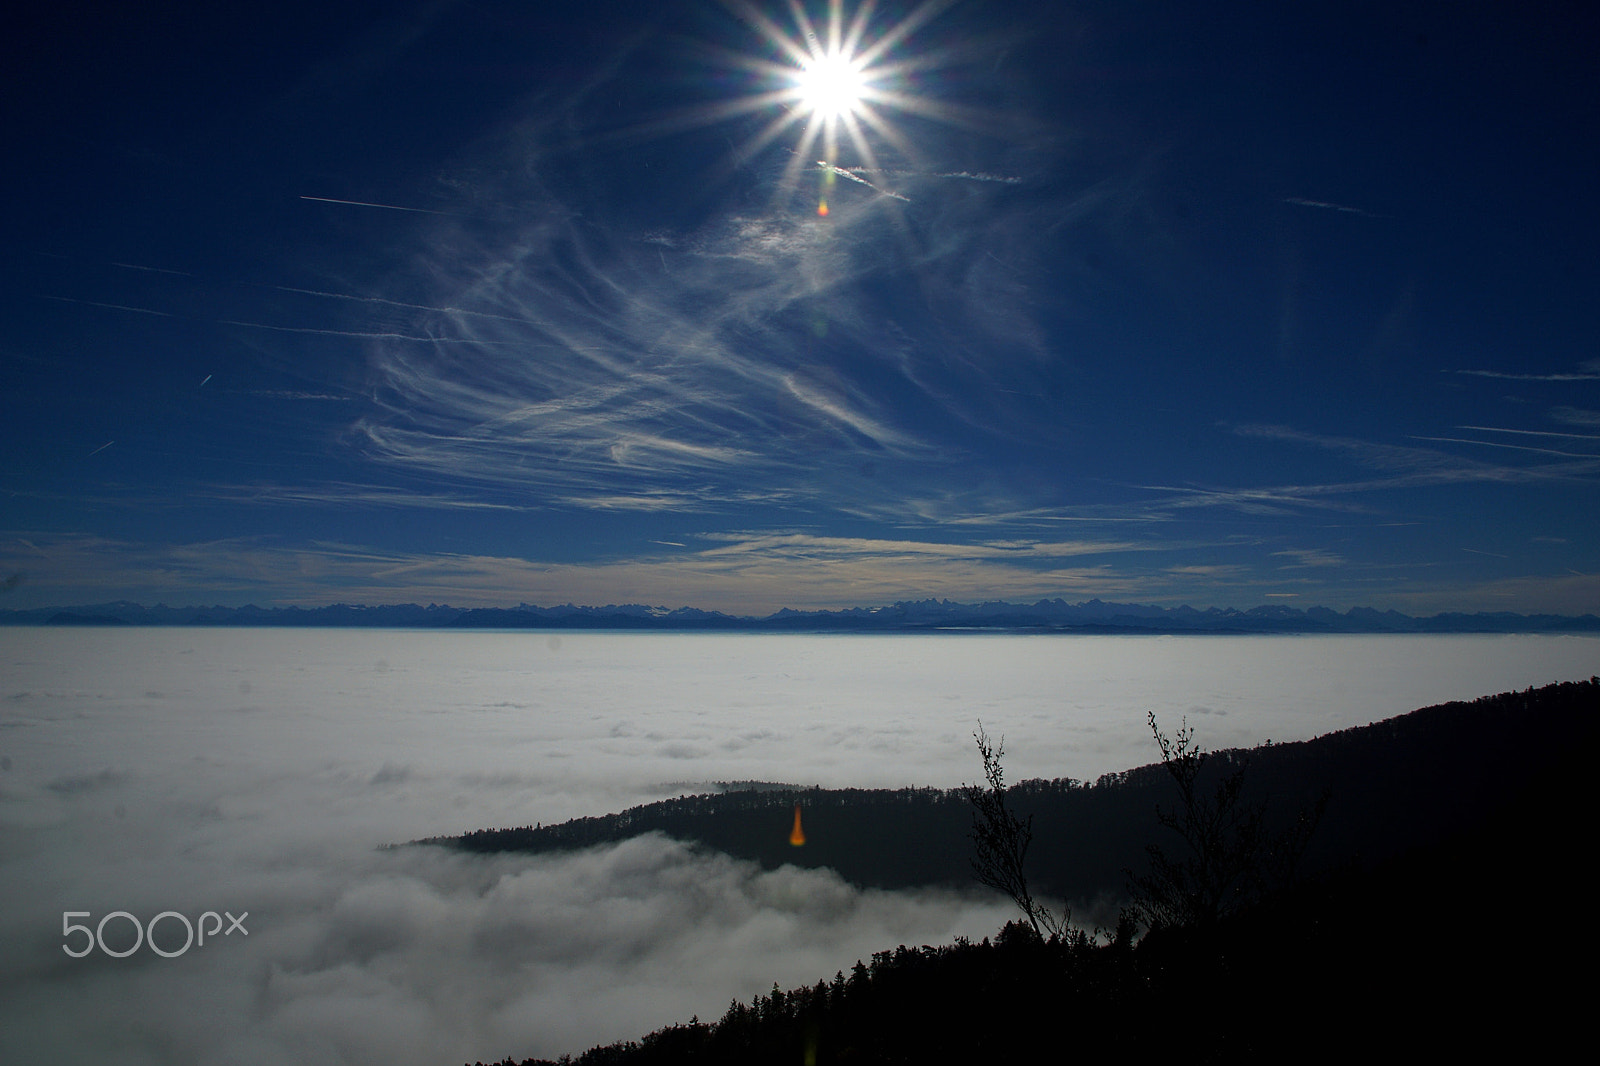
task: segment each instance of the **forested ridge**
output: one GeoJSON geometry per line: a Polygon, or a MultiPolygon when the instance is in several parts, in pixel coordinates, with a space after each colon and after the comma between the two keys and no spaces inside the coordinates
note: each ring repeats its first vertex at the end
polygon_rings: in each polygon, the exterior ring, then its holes
{"type": "MultiPolygon", "coordinates": [[[[1538,1061],[1563,1052],[1587,1013],[1587,980],[1573,975],[1571,962],[1593,957],[1595,935],[1581,902],[1590,894],[1592,752],[1600,719],[1600,678],[1439,706],[1308,742],[1215,754],[1208,762],[1211,783],[1246,763],[1254,794],[1287,819],[1315,789],[1329,790],[1328,817],[1315,831],[1304,875],[1208,924],[1139,926],[1128,909],[1112,927],[1044,939],[1019,920],[982,942],[887,949],[814,985],[733,1002],[718,1022],[690,1021],[562,1059],[576,1064],[1007,1062],[1108,1055],[1136,1061],[1173,1056],[1200,1062],[1320,1061],[1510,1055],[1538,1061]]],[[[768,790],[681,799],[548,829],[486,831],[455,842],[481,850],[600,841],[610,832],[661,830],[671,819],[727,819],[730,838],[743,818],[786,813],[797,796],[820,811],[871,812],[874,825],[972,824],[960,791],[768,790]]],[[[1159,763],[1095,782],[1024,782],[1006,793],[1020,813],[1127,812],[1122,831],[1147,823],[1133,816],[1143,800],[1172,807],[1171,780],[1159,763]]],[[[1033,825],[1041,855],[1067,852],[1043,817],[1033,825]]],[[[1111,830],[1081,831],[1074,841],[1110,839],[1111,830]]],[[[1160,838],[1154,813],[1145,816],[1152,833],[1130,849],[1160,838]]]]}
{"type": "MultiPolygon", "coordinates": [[[[1593,733],[1599,717],[1592,680],[1439,705],[1309,740],[1212,753],[1203,775],[1211,782],[1235,767],[1246,767],[1246,799],[1259,799],[1279,819],[1291,817],[1326,793],[1330,801],[1304,858],[1307,873],[1354,861],[1374,862],[1467,828],[1507,802],[1554,762],[1593,733]]],[[[971,810],[958,787],[886,790],[765,787],[666,799],[613,814],[548,825],[490,829],[425,842],[480,852],[569,850],[618,841],[654,830],[775,868],[783,863],[830,867],[857,885],[890,888],[926,885],[969,886],[971,810]],[[799,849],[788,845],[791,811],[798,802],[803,812],[808,844],[799,849]]],[[[1008,789],[1014,806],[1034,816],[1035,841],[1029,856],[1031,874],[1043,892],[1084,902],[1123,892],[1126,870],[1143,864],[1146,844],[1161,837],[1155,807],[1172,802],[1171,784],[1160,762],[1103,776],[1092,784],[1068,779],[1021,781],[1008,789]]]]}

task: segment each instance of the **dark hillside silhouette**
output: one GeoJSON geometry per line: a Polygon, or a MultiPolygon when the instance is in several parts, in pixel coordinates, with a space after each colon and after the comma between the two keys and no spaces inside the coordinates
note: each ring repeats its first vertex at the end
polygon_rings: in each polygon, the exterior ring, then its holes
{"type": "Polygon", "coordinates": [[[872,790],[785,787],[680,797],[629,809],[621,813],[545,826],[477,831],[463,836],[424,841],[479,852],[570,850],[623,840],[643,833],[658,832],[757,861],[769,869],[788,863],[810,867],[829,866],[859,884],[892,887],[964,882],[967,876],[969,806],[959,791],[934,789],[872,790]],[[798,849],[789,843],[795,804],[802,808],[807,843],[798,849]]]}
{"type": "MultiPolygon", "coordinates": [[[[1245,800],[1267,802],[1269,827],[1275,830],[1328,793],[1328,806],[1300,866],[1306,875],[1354,863],[1366,866],[1472,828],[1553,772],[1566,756],[1592,745],[1600,718],[1600,683],[1592,679],[1426,708],[1403,716],[1306,741],[1211,753],[1202,772],[1201,788],[1214,788],[1217,780],[1248,761],[1245,800]]],[[[971,809],[960,789],[840,790],[778,788],[683,797],[637,807],[621,813],[546,826],[486,830],[427,842],[481,852],[571,850],[656,831],[775,867],[784,863],[831,867],[856,885],[895,888],[925,885],[971,886],[971,809]],[[800,849],[788,844],[795,803],[802,804],[808,843],[800,849]]],[[[1007,803],[1018,815],[1033,817],[1028,872],[1035,896],[1081,902],[1124,895],[1125,870],[1144,870],[1147,844],[1168,841],[1155,809],[1173,803],[1172,781],[1159,763],[1101,777],[1097,782],[1029,780],[1008,787],[1007,803]]],[[[1537,819],[1523,831],[1540,837],[1545,824],[1537,819]]]]}
{"type": "MultiPolygon", "coordinates": [[[[1294,775],[1314,770],[1357,795],[1319,874],[1222,914],[1215,923],[1158,928],[1137,941],[1125,922],[1108,943],[1077,936],[1042,938],[1024,921],[1011,922],[991,941],[889,949],[813,985],[733,1002],[718,1022],[693,1020],[561,1060],[579,1066],[775,1063],[839,1064],[1033,1062],[1047,1057],[1126,1062],[1548,1061],[1569,1056],[1586,1031],[1589,985],[1572,964],[1593,957],[1596,935],[1579,902],[1587,898],[1593,741],[1600,718],[1600,678],[1443,706],[1303,744],[1256,749],[1248,772],[1295,796],[1317,786],[1294,775]],[[1365,821],[1396,802],[1413,808],[1387,810],[1393,827],[1365,821]]],[[[1091,789],[1036,783],[1007,801],[1143,796],[1157,766],[1117,775],[1091,789]]],[[[875,795],[868,809],[899,795],[904,807],[947,811],[950,795],[910,792],[875,795]]],[[[654,823],[653,808],[639,808],[630,824],[654,823]]],[[[1227,775],[1243,756],[1235,757],[1212,770],[1227,775]]],[[[1036,821],[1036,845],[1049,838],[1036,821]]],[[[556,1066],[528,1058],[520,1066],[556,1066]]]]}
{"type": "MultiPolygon", "coordinates": [[[[1581,826],[1580,808],[1566,806],[1579,782],[1538,789],[1474,830],[1371,866],[1331,872],[1236,912],[1205,930],[1175,928],[1100,944],[1071,939],[1041,940],[1022,920],[1008,924],[994,940],[890,949],[816,984],[733,1002],[718,1022],[689,1021],[560,1060],[567,1066],[780,1063],[843,1064],[1032,1062],[1065,1056],[1103,1062],[1340,1063],[1351,1061],[1552,1061],[1568,1056],[1587,1016],[1588,983],[1571,971],[1571,959],[1592,957],[1596,938],[1591,927],[1530,927],[1518,919],[1538,916],[1537,900],[1517,905],[1526,880],[1506,870],[1485,871],[1481,856],[1527,852],[1520,825],[1555,802],[1567,829],[1581,826]],[[1064,1031],[1062,1020],[1085,1019],[1064,1031]]],[[[1582,871],[1563,862],[1544,884],[1562,900],[1580,898],[1582,871]]],[[[548,1060],[525,1059],[519,1066],[557,1066],[548,1060]]]]}
{"type": "MultiPolygon", "coordinates": [[[[1146,717],[1177,795],[1177,803],[1157,806],[1157,820],[1177,839],[1176,844],[1147,843],[1147,872],[1130,874],[1133,897],[1126,919],[1153,930],[1167,927],[1210,928],[1225,916],[1257,903],[1264,897],[1294,883],[1306,847],[1322,819],[1330,793],[1325,791],[1313,807],[1295,812],[1281,829],[1269,829],[1267,800],[1245,798],[1249,759],[1233,760],[1222,775],[1205,773],[1210,756],[1196,740],[1194,729],[1185,721],[1173,736],[1164,735],[1152,710],[1146,717]],[[1209,790],[1201,787],[1208,775],[1215,782],[1209,790]]],[[[1285,822],[1282,811],[1273,820],[1285,822]]]]}

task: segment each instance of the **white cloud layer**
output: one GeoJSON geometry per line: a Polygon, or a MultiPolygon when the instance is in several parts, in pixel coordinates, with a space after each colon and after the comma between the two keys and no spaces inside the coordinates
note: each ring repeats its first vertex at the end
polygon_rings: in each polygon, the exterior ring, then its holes
{"type": "MultiPolygon", "coordinates": [[[[5,969],[7,1061],[84,1061],[100,1056],[126,1063],[442,1063],[576,1051],[690,1018],[719,1017],[730,999],[812,982],[894,943],[987,935],[1008,917],[1001,905],[938,892],[898,893],[856,890],[829,871],[785,867],[772,871],[653,835],[590,851],[551,857],[480,857],[424,849],[346,854],[229,856],[225,867],[179,854],[99,862],[45,899],[11,900],[3,937],[12,946],[5,969]],[[190,915],[231,906],[247,928],[167,960],[142,949],[126,959],[58,954],[59,909],[88,909],[91,923],[119,908],[146,920],[169,908],[190,915]]],[[[181,930],[167,919],[166,951],[182,945],[181,930]]]]}
{"type": "Polygon", "coordinates": [[[857,891],[827,871],[755,867],[658,837],[561,857],[486,857],[377,846],[414,837],[602,813],[694,788],[677,782],[753,779],[865,787],[960,783],[977,775],[970,734],[977,720],[1006,739],[1011,776],[1091,776],[1152,760],[1143,713],[1206,715],[1208,747],[1302,738],[1448,699],[1586,675],[1596,659],[1594,638],[1273,638],[805,637],[317,631],[0,629],[0,1059],[9,1062],[432,1064],[576,1051],[691,1017],[719,1017],[730,999],[821,980],[880,949],[990,935],[1010,914],[994,897],[857,891]],[[175,958],[64,954],[63,911],[89,911],[89,924],[118,909],[147,922],[162,911],[247,913],[244,934],[217,936],[175,958]]]}

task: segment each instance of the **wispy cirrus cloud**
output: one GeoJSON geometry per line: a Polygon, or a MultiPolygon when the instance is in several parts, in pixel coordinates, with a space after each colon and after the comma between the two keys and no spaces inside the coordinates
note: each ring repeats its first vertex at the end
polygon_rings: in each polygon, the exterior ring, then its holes
{"type": "Polygon", "coordinates": [[[995,540],[969,544],[856,537],[835,537],[798,533],[718,532],[701,534],[701,539],[725,544],[701,553],[707,557],[754,553],[771,556],[822,557],[847,558],[852,557],[969,559],[1010,560],[1063,558],[1078,556],[1157,550],[1161,546],[1128,541],[1089,541],[1048,542],[1025,540],[995,540]]]}
{"type": "Polygon", "coordinates": [[[1330,497],[1347,492],[1359,491],[1363,486],[1328,485],[1288,485],[1254,488],[1231,488],[1214,486],[1149,484],[1138,487],[1159,494],[1148,506],[1152,510],[1181,511],[1199,508],[1222,507],[1245,515],[1285,516],[1309,509],[1361,512],[1371,510],[1364,504],[1330,497]]]}
{"type": "Polygon", "coordinates": [[[1346,561],[1342,556],[1324,549],[1311,548],[1307,549],[1287,549],[1271,553],[1275,557],[1291,559],[1293,563],[1285,564],[1284,569],[1309,568],[1329,568],[1346,566],[1346,561]]]}
{"type": "Polygon", "coordinates": [[[1568,406],[1559,406],[1551,410],[1550,415],[1555,421],[1569,425],[1600,426],[1600,411],[1585,410],[1568,406]]]}
{"type": "Polygon", "coordinates": [[[1304,444],[1344,454],[1363,466],[1382,472],[1387,476],[1382,480],[1304,487],[1301,491],[1317,494],[1365,491],[1372,489],[1475,482],[1513,482],[1560,479],[1582,479],[1600,472],[1600,457],[1578,456],[1583,462],[1524,466],[1511,466],[1468,459],[1449,452],[1307,433],[1283,426],[1243,425],[1234,429],[1239,435],[1304,444]]]}
{"type": "Polygon", "coordinates": [[[292,505],[321,505],[437,510],[491,510],[516,511],[528,509],[512,503],[488,500],[455,493],[426,493],[388,486],[348,482],[327,482],[307,485],[262,484],[214,486],[208,489],[197,490],[195,494],[233,502],[292,505]]]}
{"type": "Polygon", "coordinates": [[[1239,583],[1253,576],[1251,570],[1247,567],[1235,564],[1188,564],[1167,567],[1164,572],[1172,577],[1210,582],[1220,581],[1239,583]]]}
{"type": "MultiPolygon", "coordinates": [[[[453,264],[470,275],[449,303],[464,309],[425,312],[432,330],[461,339],[452,352],[415,352],[380,346],[373,360],[379,413],[357,423],[356,434],[371,457],[433,476],[537,493],[549,500],[614,508],[622,500],[694,510],[757,493],[770,498],[817,494],[817,470],[862,454],[889,461],[932,454],[928,445],[823,358],[812,358],[815,332],[782,320],[798,301],[846,285],[855,270],[848,252],[800,224],[739,220],[685,252],[667,275],[655,269],[657,256],[564,224],[528,236],[518,249],[480,249],[480,261],[453,264]]],[[[827,309],[827,329],[849,335],[854,327],[849,300],[836,300],[827,309]]]]}
{"type": "Polygon", "coordinates": [[[561,506],[709,511],[752,500],[855,514],[858,508],[917,495],[949,478],[972,441],[1028,440],[1027,422],[1007,413],[1031,402],[1027,387],[992,387],[1048,360],[1035,310],[1047,301],[1029,288],[1038,232],[1071,224],[1007,192],[1022,177],[987,171],[920,172],[916,227],[869,189],[839,194],[826,219],[777,204],[758,214],[745,205],[683,225],[638,227],[588,200],[580,187],[519,164],[518,176],[475,194],[525,204],[520,221],[494,230],[460,218],[429,221],[420,230],[416,269],[395,280],[393,290],[353,294],[337,283],[296,288],[305,297],[351,308],[411,312],[370,347],[374,413],[357,421],[351,436],[371,459],[440,481],[482,486],[561,506]],[[866,462],[878,468],[871,484],[852,475],[866,462]]]}
{"type": "Polygon", "coordinates": [[[1132,544],[1114,541],[993,541],[967,545],[923,541],[819,536],[807,533],[750,531],[642,541],[650,548],[630,556],[577,562],[463,553],[381,551],[359,545],[254,537],[179,544],[148,544],[87,535],[0,534],[0,574],[7,574],[7,608],[84,605],[118,599],[186,605],[320,606],[333,602],[376,604],[435,602],[459,607],[623,603],[698,607],[760,617],[782,608],[829,609],[935,598],[965,602],[1103,599],[1138,603],[1229,602],[1245,607],[1293,589],[1315,603],[1444,610],[1592,611],[1600,590],[1600,576],[1571,570],[1517,577],[1477,576],[1461,568],[1481,550],[1460,553],[1461,563],[1392,568],[1335,585],[1322,580],[1331,570],[1370,572],[1322,549],[1288,549],[1256,557],[1247,544],[1234,551],[1212,545],[1197,562],[1193,545],[1132,544]],[[1271,567],[1269,559],[1297,560],[1271,567]]]}
{"type": "Polygon", "coordinates": [[[387,552],[333,543],[289,544],[275,538],[242,538],[177,545],[150,545],[90,536],[24,535],[0,539],[0,572],[16,573],[30,600],[12,607],[98,602],[115,598],[176,603],[267,603],[311,606],[334,602],[380,603],[431,601],[461,606],[507,606],[519,603],[644,603],[676,607],[688,605],[761,616],[782,607],[837,607],[869,605],[931,596],[970,600],[1067,596],[1136,596],[1159,591],[1148,576],[1101,561],[1083,566],[1062,565],[1068,559],[1144,550],[1144,546],[1115,542],[1006,542],[970,545],[754,532],[703,534],[695,547],[681,548],[659,541],[633,557],[576,563],[469,554],[387,552]]]}
{"type": "Polygon", "coordinates": [[[1542,482],[1592,483],[1600,474],[1600,455],[1454,438],[1414,437],[1409,439],[1448,443],[1488,445],[1514,451],[1547,454],[1574,461],[1516,465],[1485,462],[1440,449],[1416,447],[1311,433],[1285,426],[1249,424],[1232,427],[1234,434],[1266,441],[1297,444],[1345,456],[1356,465],[1374,472],[1378,476],[1341,481],[1253,486],[1144,484],[1138,487],[1156,494],[1145,506],[1151,512],[1177,512],[1205,508],[1224,508],[1246,515],[1285,517],[1311,510],[1372,514],[1378,505],[1359,499],[1367,495],[1422,487],[1484,483],[1512,484],[1542,482]]]}

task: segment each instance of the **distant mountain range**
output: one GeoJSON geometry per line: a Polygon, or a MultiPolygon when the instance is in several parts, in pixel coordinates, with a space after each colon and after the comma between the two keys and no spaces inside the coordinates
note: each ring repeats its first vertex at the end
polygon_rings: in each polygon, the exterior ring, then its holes
{"type": "Polygon", "coordinates": [[[1325,607],[1297,608],[1269,604],[1245,610],[1110,603],[1095,599],[1073,604],[1058,598],[1024,605],[1000,601],[971,604],[940,600],[905,601],[886,606],[808,611],[785,609],[763,617],[739,616],[687,607],[672,609],[633,604],[624,605],[476,608],[407,604],[372,606],[337,604],[320,607],[148,607],[130,602],[0,611],[0,625],[102,625],[255,626],[817,632],[909,632],[963,630],[1020,632],[1188,634],[1489,633],[1600,632],[1600,616],[1522,615],[1513,612],[1445,613],[1424,617],[1358,607],[1341,613],[1325,607]]]}

